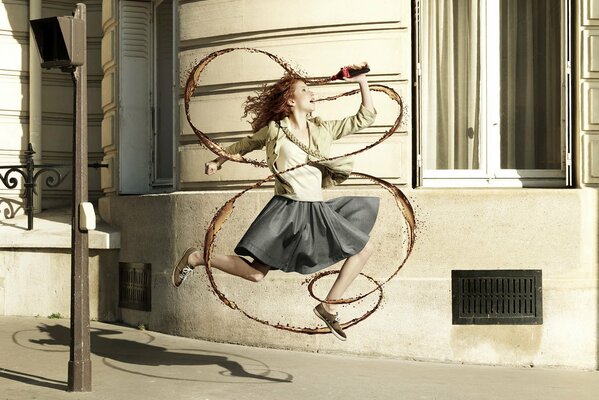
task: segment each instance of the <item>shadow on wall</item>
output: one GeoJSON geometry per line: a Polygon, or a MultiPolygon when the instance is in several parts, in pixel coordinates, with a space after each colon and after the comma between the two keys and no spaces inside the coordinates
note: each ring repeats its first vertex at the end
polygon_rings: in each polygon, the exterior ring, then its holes
{"type": "MultiPolygon", "coordinates": [[[[23,212],[24,205],[24,201],[20,200],[20,201],[13,198],[5,197],[0,197],[0,220],[5,219],[11,219],[23,212]]],[[[0,170],[0,175],[7,171],[5,170],[0,170]]],[[[4,188],[5,187],[0,187],[0,190],[4,188]]]]}
{"type": "Polygon", "coordinates": [[[119,281],[118,270],[119,266],[118,262],[119,252],[115,250],[110,251],[104,250],[90,250],[90,257],[98,257],[97,294],[97,317],[99,321],[112,322],[120,320],[120,310],[118,305],[119,299],[119,281]]]}
{"type": "MultiPolygon", "coordinates": [[[[284,372],[276,371],[282,378],[271,377],[273,371],[261,361],[234,354],[224,353],[218,353],[224,355],[208,354],[213,352],[206,351],[199,349],[177,349],[173,351],[163,347],[150,344],[155,339],[148,335],[150,340],[144,343],[137,341],[119,338],[124,332],[117,330],[91,328],[91,353],[104,358],[103,363],[110,367],[134,374],[147,375],[147,373],[124,368],[118,364],[132,364],[140,366],[204,366],[216,365],[224,369],[218,373],[222,376],[254,379],[267,382],[293,382],[293,376],[284,372]],[[263,373],[250,373],[245,366],[230,358],[245,359],[252,368],[259,364],[263,373]]],[[[69,328],[58,324],[54,325],[40,324],[38,330],[50,337],[46,339],[30,339],[29,342],[46,346],[69,346],[69,328]]],[[[184,380],[200,380],[191,378],[179,377],[162,377],[169,379],[184,380]]]]}
{"type": "MultiPolygon", "coordinates": [[[[12,34],[13,42],[3,42],[0,47],[3,57],[0,61],[0,69],[7,72],[0,72],[3,79],[3,89],[0,98],[0,117],[9,122],[0,125],[4,145],[0,143],[0,150],[23,153],[27,148],[28,136],[27,124],[22,122],[28,114],[29,110],[28,77],[24,71],[28,70],[28,25],[29,9],[28,2],[16,3],[10,3],[2,2],[0,6],[2,8],[9,26],[0,26],[0,29],[9,30],[12,34]]],[[[17,215],[23,214],[24,202],[15,191],[22,192],[22,184],[17,185],[17,189],[8,189],[1,181],[0,183],[0,210],[0,220],[13,218],[17,215]]],[[[24,163],[24,156],[11,158],[3,158],[0,165],[15,165],[24,163]]],[[[21,175],[12,173],[10,177],[15,177],[21,182],[21,175]]],[[[5,174],[7,169],[1,169],[0,173],[5,174]]]]}
{"type": "MultiPolygon", "coordinates": [[[[29,2],[17,3],[9,3],[3,2],[1,7],[3,7],[8,21],[9,26],[1,28],[8,28],[12,32],[14,41],[18,43],[18,47],[14,44],[10,45],[8,44],[0,45],[2,49],[3,58],[7,64],[0,62],[1,68],[17,74],[10,74],[9,80],[18,79],[18,82],[13,82],[3,94],[3,103],[9,99],[12,99],[10,103],[1,109],[11,112],[11,117],[14,118],[14,112],[18,113],[18,123],[23,118],[27,116],[29,111],[29,80],[26,72],[29,68],[28,38],[29,32],[29,2]],[[21,100],[19,106],[13,102],[17,98],[21,100]],[[14,89],[18,86],[18,91],[14,89]]],[[[25,151],[27,149],[28,137],[28,132],[25,128],[25,124],[20,123],[20,149],[9,149],[25,151]]],[[[10,143],[16,143],[17,141],[11,139],[10,143]]]]}

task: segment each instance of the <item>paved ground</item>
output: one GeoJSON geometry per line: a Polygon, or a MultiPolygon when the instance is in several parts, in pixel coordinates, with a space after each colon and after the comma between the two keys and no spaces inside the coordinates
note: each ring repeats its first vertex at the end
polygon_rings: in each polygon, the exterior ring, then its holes
{"type": "Polygon", "coordinates": [[[480,400],[505,399],[582,400],[599,398],[599,372],[552,369],[532,369],[455,365],[282,351],[207,342],[177,337],[110,324],[92,322],[92,349],[93,391],[89,393],[67,393],[66,388],[68,357],[69,321],[43,318],[0,317],[0,399],[109,399],[227,400],[278,399],[403,399],[473,399],[480,400]]]}

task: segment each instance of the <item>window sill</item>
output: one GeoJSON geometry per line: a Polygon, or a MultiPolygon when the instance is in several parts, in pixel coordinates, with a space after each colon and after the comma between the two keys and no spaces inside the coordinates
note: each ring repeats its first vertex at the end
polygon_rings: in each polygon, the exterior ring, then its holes
{"type": "Polygon", "coordinates": [[[549,179],[545,178],[539,179],[528,178],[512,179],[507,178],[503,179],[458,178],[424,178],[420,187],[427,188],[567,188],[565,178],[553,179],[549,179]]]}

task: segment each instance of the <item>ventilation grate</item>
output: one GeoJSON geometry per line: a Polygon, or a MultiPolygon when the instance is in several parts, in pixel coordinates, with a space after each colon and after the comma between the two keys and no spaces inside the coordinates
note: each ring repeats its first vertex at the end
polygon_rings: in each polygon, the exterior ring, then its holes
{"type": "Polygon", "coordinates": [[[509,324],[513,325],[542,324],[542,270],[452,270],[452,316],[454,325],[481,324],[509,324]]]}
{"type": "Polygon", "coordinates": [[[151,311],[151,264],[141,263],[129,263],[119,262],[119,307],[147,311],[151,311]]]}

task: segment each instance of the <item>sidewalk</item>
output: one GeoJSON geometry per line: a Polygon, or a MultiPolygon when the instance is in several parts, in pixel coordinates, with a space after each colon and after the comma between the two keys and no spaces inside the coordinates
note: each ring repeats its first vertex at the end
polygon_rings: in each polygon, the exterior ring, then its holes
{"type": "Polygon", "coordinates": [[[299,399],[369,399],[446,399],[475,400],[509,399],[578,400],[597,399],[599,395],[599,372],[591,372],[555,369],[533,369],[455,365],[282,351],[214,343],[166,335],[117,325],[92,322],[92,357],[93,388],[91,393],[66,393],[69,332],[69,320],[40,318],[0,317],[0,399],[18,400],[23,399],[105,399],[109,400],[128,399],[208,400],[299,399]]]}

